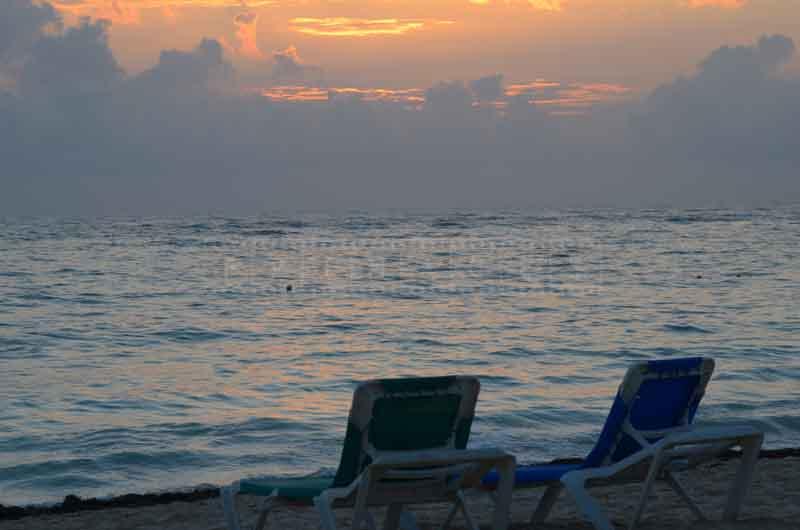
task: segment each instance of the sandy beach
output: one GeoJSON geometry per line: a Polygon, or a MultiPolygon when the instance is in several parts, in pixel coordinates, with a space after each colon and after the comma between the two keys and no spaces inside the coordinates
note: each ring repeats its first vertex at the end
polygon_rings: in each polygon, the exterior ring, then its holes
{"type": "MultiPolygon", "coordinates": [[[[659,485],[650,501],[641,528],[654,530],[687,529],[800,530],[800,457],[783,458],[761,458],[756,476],[739,521],[732,523],[721,523],[719,519],[728,486],[737,464],[737,460],[718,461],[682,475],[682,480],[705,512],[716,520],[700,523],[693,520],[691,514],[671,490],[659,485]]],[[[57,528],[61,530],[99,530],[108,529],[141,530],[225,530],[218,497],[191,502],[181,502],[133,508],[112,508],[63,514],[29,516],[20,519],[0,521],[0,530],[33,530],[57,528]]],[[[635,502],[639,491],[636,484],[611,488],[598,488],[594,491],[608,509],[617,527],[622,527],[635,502]]],[[[318,528],[317,514],[311,507],[282,508],[272,516],[270,528],[295,530],[314,530],[318,528]]],[[[557,505],[548,523],[540,528],[552,530],[588,529],[592,528],[578,517],[570,501],[564,497],[557,505]]],[[[528,519],[541,493],[541,489],[515,492],[512,516],[514,529],[529,528],[528,519]]],[[[436,528],[446,513],[444,504],[418,508],[416,514],[423,530],[436,528]]],[[[491,507],[485,494],[470,494],[472,512],[486,529],[490,521],[491,507]]],[[[246,526],[254,520],[259,499],[242,496],[239,500],[246,526]]],[[[339,522],[345,527],[349,522],[350,510],[338,510],[339,522]]]]}

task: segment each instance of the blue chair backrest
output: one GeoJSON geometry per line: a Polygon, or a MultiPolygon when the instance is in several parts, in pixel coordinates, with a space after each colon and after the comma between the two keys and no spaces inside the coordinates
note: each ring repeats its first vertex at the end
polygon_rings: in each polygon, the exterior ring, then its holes
{"type": "Polygon", "coordinates": [[[620,387],[600,435],[594,447],[584,461],[583,467],[595,467],[615,463],[642,449],[642,445],[627,431],[631,429],[642,432],[648,443],[658,439],[646,436],[646,431],[666,431],[691,424],[714,369],[714,360],[709,358],[695,357],[652,361],[639,363],[630,367],[620,387]]]}

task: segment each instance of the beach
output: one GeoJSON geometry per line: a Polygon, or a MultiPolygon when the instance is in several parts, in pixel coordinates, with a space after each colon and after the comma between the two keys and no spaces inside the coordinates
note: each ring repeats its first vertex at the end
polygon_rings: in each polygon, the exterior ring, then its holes
{"type": "MultiPolygon", "coordinates": [[[[782,458],[761,458],[749,493],[738,522],[720,522],[727,491],[738,464],[736,459],[714,461],[694,470],[678,475],[700,507],[713,520],[706,522],[697,522],[679,498],[663,484],[659,484],[650,500],[640,527],[652,530],[683,529],[734,530],[800,530],[800,456],[782,458]]],[[[145,530],[225,530],[219,499],[215,497],[191,502],[176,502],[151,506],[111,508],[70,513],[29,516],[14,520],[0,521],[0,530],[34,530],[56,528],[63,530],[100,530],[104,529],[145,530]]],[[[598,488],[591,490],[608,510],[616,527],[623,527],[638,498],[640,485],[630,485],[598,488]]],[[[293,530],[317,530],[319,523],[316,511],[310,507],[287,507],[274,512],[270,519],[270,528],[293,530]]],[[[571,500],[564,496],[559,501],[543,529],[550,530],[591,529],[590,525],[578,517],[571,500]]],[[[531,528],[528,522],[533,509],[542,493],[541,489],[516,491],[512,508],[513,529],[531,528]]],[[[419,506],[415,512],[422,530],[437,528],[447,513],[446,505],[419,506]]],[[[492,507],[487,495],[476,492],[468,494],[470,510],[484,529],[489,527],[492,507]]],[[[255,520],[259,499],[241,495],[238,500],[245,528],[255,520]]],[[[337,510],[338,523],[348,529],[350,509],[337,510]]],[[[455,528],[463,528],[463,523],[456,518],[455,528]]],[[[381,510],[376,510],[380,524],[381,510]]]]}
{"type": "Polygon", "coordinates": [[[265,519],[259,498],[230,496],[233,490],[298,501],[271,514],[270,529],[336,528],[329,508],[353,502],[359,509],[338,512],[342,528],[394,529],[404,503],[437,498],[456,503],[414,506],[420,528],[526,530],[546,512],[552,516],[540,528],[620,530],[632,522],[643,529],[800,529],[800,134],[800,0],[41,0],[0,1],[0,530],[248,530],[265,519]],[[582,480],[595,488],[606,515],[581,488],[582,480]],[[388,498],[393,504],[376,512],[376,525],[364,511],[388,498]],[[646,484],[607,485],[645,474],[646,484]],[[519,464],[511,508],[512,461],[519,464]],[[710,518],[688,498],[692,492],[710,518]]]}

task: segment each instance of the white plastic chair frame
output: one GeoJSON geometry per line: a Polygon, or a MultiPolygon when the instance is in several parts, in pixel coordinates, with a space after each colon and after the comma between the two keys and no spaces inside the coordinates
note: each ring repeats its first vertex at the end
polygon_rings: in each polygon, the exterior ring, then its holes
{"type": "Polygon", "coordinates": [[[409,505],[451,500],[452,506],[441,528],[447,530],[458,512],[462,514],[468,529],[479,530],[464,501],[463,490],[480,486],[481,478],[493,468],[497,469],[500,475],[492,526],[493,530],[504,530],[508,527],[515,466],[514,457],[498,449],[447,450],[376,454],[375,459],[354,482],[344,488],[328,489],[313,500],[318,510],[325,530],[337,530],[333,507],[350,504],[354,507],[352,529],[359,530],[364,526],[369,530],[377,530],[374,519],[368,510],[370,506],[388,506],[384,530],[396,530],[400,525],[409,530],[417,528],[413,515],[404,508],[409,505]]]}
{"type": "MultiPolygon", "coordinates": [[[[509,524],[515,465],[514,457],[498,449],[445,450],[376,454],[373,462],[348,487],[327,489],[313,501],[325,530],[338,530],[333,508],[354,507],[352,529],[376,530],[376,523],[368,508],[372,506],[388,506],[384,530],[396,530],[402,526],[405,530],[418,530],[413,514],[404,507],[408,505],[445,501],[451,501],[452,505],[440,529],[447,530],[457,514],[461,513],[469,530],[479,530],[466,505],[463,490],[480,486],[480,480],[492,468],[500,474],[492,523],[493,530],[506,530],[509,524]]],[[[221,490],[222,501],[227,527],[231,530],[242,530],[234,503],[238,489],[238,482],[221,490]]],[[[254,530],[264,530],[271,512],[279,506],[293,504],[276,491],[264,499],[254,530]]]]}
{"type": "MultiPolygon", "coordinates": [[[[693,468],[733,447],[742,447],[742,456],[736,478],[731,486],[723,516],[723,520],[736,520],[745,496],[751,482],[764,436],[762,431],[752,425],[737,425],[713,427],[697,427],[688,423],[688,408],[678,427],[659,431],[638,431],[626,418],[621,431],[633,438],[643,447],[639,451],[615,463],[609,462],[615,448],[609,450],[604,465],[567,472],[556,482],[548,483],[547,488],[531,519],[532,526],[545,521],[563,488],[568,491],[584,517],[590,521],[597,530],[615,530],[601,506],[588,492],[588,486],[619,484],[644,480],[639,502],[628,523],[628,530],[634,530],[640,521],[655,480],[663,479],[688,506],[697,519],[703,520],[707,518],[676,478],[674,472],[693,468]],[[652,443],[647,440],[659,439],[652,443]]],[[[650,374],[645,371],[646,364],[633,367],[626,376],[621,388],[621,398],[630,406],[644,380],[664,377],[657,373],[650,374]]],[[[699,369],[691,370],[701,376],[693,399],[703,394],[713,371],[713,360],[705,358],[699,369]]]]}
{"type": "Polygon", "coordinates": [[[684,432],[672,434],[626,458],[612,465],[578,470],[566,473],[559,482],[549,484],[531,519],[532,525],[543,522],[550,512],[562,489],[566,489],[576,503],[583,516],[590,521],[597,530],[615,530],[602,507],[588,492],[588,486],[621,484],[638,480],[623,475],[633,470],[633,475],[640,480],[643,476],[634,469],[649,461],[645,474],[639,502],[628,523],[627,530],[634,530],[639,523],[656,478],[664,480],[689,507],[695,516],[702,521],[708,519],[672,473],[694,467],[699,464],[698,457],[703,456],[703,461],[731,447],[740,446],[743,452],[736,478],[731,486],[723,516],[724,520],[731,521],[737,518],[743,501],[752,478],[763,439],[763,433],[750,425],[688,429],[684,432]]]}

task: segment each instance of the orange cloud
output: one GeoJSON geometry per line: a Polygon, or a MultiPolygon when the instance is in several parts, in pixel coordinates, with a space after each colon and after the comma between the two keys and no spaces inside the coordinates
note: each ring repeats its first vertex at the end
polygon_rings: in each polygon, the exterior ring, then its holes
{"type": "Polygon", "coordinates": [[[737,9],[742,7],[746,4],[748,0],[686,0],[686,5],[691,8],[715,7],[729,9],[737,9]]]}
{"type": "Polygon", "coordinates": [[[376,19],[341,17],[329,17],[323,18],[302,17],[290,19],[291,30],[306,34],[316,36],[345,37],[364,37],[384,35],[401,35],[433,25],[453,24],[453,21],[445,20],[401,19],[392,18],[376,19]]]}
{"type": "Polygon", "coordinates": [[[605,83],[596,83],[580,84],[572,83],[566,84],[558,82],[542,80],[537,80],[530,83],[509,85],[506,90],[506,97],[527,97],[529,103],[542,107],[550,114],[561,116],[571,116],[585,113],[597,105],[618,102],[631,96],[633,92],[630,88],[621,85],[605,83]]]}
{"type": "MultiPolygon", "coordinates": [[[[621,101],[631,96],[633,92],[630,88],[621,85],[601,83],[585,84],[568,84],[540,79],[532,82],[507,85],[501,100],[484,103],[498,109],[507,108],[508,98],[525,97],[529,104],[539,106],[545,112],[553,116],[576,116],[588,114],[594,106],[621,101]]],[[[388,88],[322,87],[299,85],[276,86],[265,89],[255,89],[254,92],[276,103],[327,103],[339,97],[350,97],[364,101],[402,104],[411,109],[421,109],[425,101],[425,90],[420,88],[393,89],[388,88]]],[[[476,101],[472,106],[481,106],[476,101]]]]}
{"type": "MultiPolygon", "coordinates": [[[[555,12],[562,11],[564,2],[561,0],[505,0],[506,5],[511,3],[518,4],[526,3],[536,9],[555,12]]],[[[478,5],[489,5],[493,0],[469,0],[470,3],[478,5]]]]}
{"type": "Polygon", "coordinates": [[[53,4],[55,8],[65,13],[80,16],[89,15],[95,18],[109,20],[116,24],[127,25],[140,23],[140,10],[138,5],[133,6],[123,0],[87,1],[88,0],[73,1],[67,0],[64,2],[56,2],[53,4]]]}
{"type": "Polygon", "coordinates": [[[526,94],[531,94],[538,90],[555,89],[561,87],[561,83],[543,80],[537,80],[529,83],[513,84],[506,87],[505,94],[509,97],[514,97],[526,94]]]}
{"type": "Polygon", "coordinates": [[[171,23],[176,23],[178,16],[176,12],[172,7],[168,6],[164,6],[161,10],[162,15],[165,20],[171,23]]]}
{"type": "Polygon", "coordinates": [[[265,56],[258,47],[257,36],[257,29],[258,15],[253,12],[246,12],[236,16],[234,20],[237,28],[236,35],[238,42],[238,46],[237,50],[240,55],[252,59],[260,59],[265,56]]]}
{"type": "Polygon", "coordinates": [[[329,89],[329,97],[336,97],[341,96],[357,98],[364,101],[369,101],[399,103],[403,103],[415,105],[424,103],[424,90],[416,88],[404,89],[370,88],[360,88],[338,87],[329,89]]]}
{"type": "Polygon", "coordinates": [[[561,0],[528,0],[528,3],[533,7],[541,10],[550,11],[562,11],[562,4],[561,0]]]}
{"type": "Polygon", "coordinates": [[[424,90],[416,88],[402,89],[377,88],[337,87],[330,88],[314,87],[299,85],[283,85],[255,91],[264,97],[274,102],[289,102],[293,103],[312,102],[328,102],[340,98],[354,98],[362,101],[405,104],[412,108],[418,108],[424,101],[424,90]]]}
{"type": "Polygon", "coordinates": [[[285,86],[278,86],[259,91],[262,96],[272,101],[279,102],[326,102],[329,98],[327,89],[316,87],[307,87],[299,85],[289,85],[285,86]]]}

